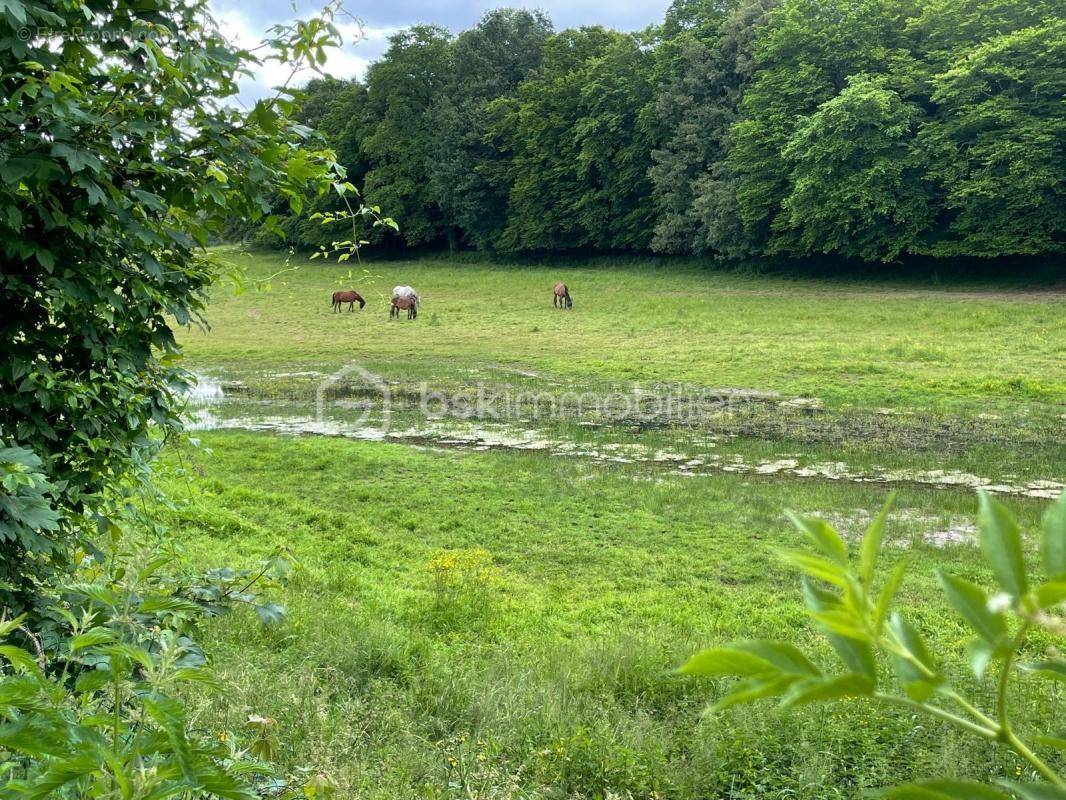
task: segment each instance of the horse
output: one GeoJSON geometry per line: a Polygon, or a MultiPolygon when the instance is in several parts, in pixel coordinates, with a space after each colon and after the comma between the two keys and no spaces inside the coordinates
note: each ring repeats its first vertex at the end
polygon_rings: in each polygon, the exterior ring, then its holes
{"type": "Polygon", "coordinates": [[[345,303],[349,304],[349,312],[354,311],[354,305],[357,301],[361,310],[365,305],[365,301],[363,297],[356,292],[350,291],[342,291],[334,292],[332,296],[332,309],[336,312],[341,311],[341,306],[345,303]]]}
{"type": "Polygon", "coordinates": [[[408,296],[394,295],[391,300],[390,319],[395,318],[399,318],[400,311],[407,310],[407,317],[409,320],[417,318],[418,306],[417,296],[408,296]]]}
{"type": "Polygon", "coordinates": [[[554,285],[553,306],[559,308],[572,309],[573,303],[566,284],[561,282],[554,285]]]}
{"type": "Polygon", "coordinates": [[[416,307],[420,305],[420,298],[416,291],[410,285],[398,285],[394,287],[392,295],[394,297],[407,297],[413,299],[416,307]]]}

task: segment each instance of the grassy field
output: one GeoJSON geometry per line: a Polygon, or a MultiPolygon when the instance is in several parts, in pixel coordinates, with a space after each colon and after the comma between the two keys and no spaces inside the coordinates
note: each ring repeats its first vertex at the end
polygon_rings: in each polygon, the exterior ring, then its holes
{"type": "MultiPolygon", "coordinates": [[[[967,470],[1008,489],[1040,478],[1061,481],[1066,468],[1062,418],[1066,384],[1062,295],[971,286],[950,288],[756,278],[677,268],[643,271],[633,264],[592,268],[500,268],[485,264],[421,261],[374,265],[369,276],[321,263],[273,278],[270,292],[217,293],[209,310],[212,331],[182,334],[191,367],[221,379],[228,399],[213,407],[199,448],[170,449],[165,487],[177,506],[164,514],[194,562],[248,567],[279,543],[292,547],[303,566],[278,599],[289,608],[285,623],[268,629],[238,614],[213,623],[208,644],[229,691],[225,700],[196,700],[197,726],[238,730],[250,713],[275,718],[283,763],[323,768],[337,780],[342,798],[847,798],[907,778],[949,774],[981,779],[1023,774],[1013,758],[916,716],[865,703],[778,712],[771,704],[701,715],[727,684],[681,678],[671,671],[695,649],[737,638],[780,637],[828,655],[801,608],[796,576],[776,552],[801,543],[784,519],[785,508],[828,517],[853,538],[895,483],[902,491],[883,566],[908,558],[912,566],[899,603],[962,675],[965,634],[948,610],[933,573],[939,567],[982,582],[989,579],[972,542],[975,496],[967,486],[909,478],[905,468],[967,470]],[[601,391],[636,381],[751,390],[768,394],[752,406],[678,419],[588,425],[588,419],[425,420],[405,392],[419,382],[456,392],[487,381],[493,388],[601,391]],[[324,424],[308,409],[308,394],[323,375],[354,361],[386,377],[396,406],[386,441],[366,441],[346,405],[324,424]],[[389,322],[385,294],[399,281],[417,286],[424,301],[418,321],[389,322]],[[362,314],[330,314],[329,294],[340,285],[355,287],[371,300],[362,314]],[[558,278],[572,286],[574,312],[554,312],[549,290],[558,278]],[[877,470],[896,470],[896,480],[865,483],[877,470]],[[293,436],[227,428],[326,434],[293,436]]],[[[1023,684],[1012,702],[1027,725],[1047,730],[1062,715],[1058,695],[1023,684]]],[[[261,279],[284,268],[280,258],[223,251],[261,279]]],[[[1016,492],[1003,497],[1030,530],[1044,503],[1016,492]]],[[[976,702],[987,700],[992,686],[962,680],[976,702]]]]}
{"type": "Polygon", "coordinates": [[[287,272],[282,256],[223,250],[219,254],[245,267],[253,280],[275,275],[269,291],[240,294],[219,288],[210,308],[211,335],[190,332],[181,338],[193,367],[246,373],[316,369],[329,372],[355,359],[384,374],[441,376],[489,364],[524,368],[579,382],[593,378],[697,383],[704,386],[754,388],[818,398],[831,407],[898,408],[1020,414],[1061,408],[1066,389],[1066,293],[1005,290],[984,286],[938,287],[739,276],[681,267],[650,270],[639,262],[617,267],[527,268],[428,260],[369,264],[368,270],[293,259],[300,269],[287,272]],[[401,282],[417,287],[424,303],[417,324],[388,322],[390,287],[401,282]],[[339,288],[355,288],[369,300],[362,314],[330,314],[330,294],[339,288]],[[568,283],[576,303],[571,314],[552,309],[551,288],[559,279],[568,283]]]}

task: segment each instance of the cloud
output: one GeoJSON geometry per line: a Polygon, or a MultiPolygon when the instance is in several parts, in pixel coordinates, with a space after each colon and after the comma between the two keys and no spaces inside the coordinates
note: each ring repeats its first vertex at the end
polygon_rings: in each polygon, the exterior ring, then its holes
{"type": "MultiPolygon", "coordinates": [[[[399,29],[360,25],[353,21],[338,22],[344,43],[341,47],[328,49],[324,73],[337,78],[362,78],[371,62],[385,52],[389,35],[399,29]]],[[[261,43],[271,25],[289,21],[289,18],[266,19],[258,15],[261,9],[256,8],[257,18],[251,18],[246,11],[231,3],[215,2],[214,14],[221,31],[232,43],[251,49],[261,43]]],[[[275,87],[288,82],[292,86],[300,86],[317,74],[307,68],[293,75],[291,66],[275,61],[268,61],[253,69],[253,76],[239,80],[240,91],[237,102],[249,107],[258,99],[272,94],[275,87]]]]}

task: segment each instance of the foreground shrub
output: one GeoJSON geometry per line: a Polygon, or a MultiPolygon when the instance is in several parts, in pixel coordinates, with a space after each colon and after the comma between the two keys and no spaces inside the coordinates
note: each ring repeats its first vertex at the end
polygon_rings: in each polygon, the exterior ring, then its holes
{"type": "MultiPolygon", "coordinates": [[[[815,552],[786,552],[786,558],[803,572],[803,591],[807,607],[845,669],[827,674],[792,644],[762,640],[742,642],[697,653],[680,670],[690,675],[735,676],[744,679],[713,706],[713,710],[778,696],[783,707],[853,698],[871,698],[924,713],[967,732],[1007,747],[1027,762],[1037,782],[1001,781],[1004,788],[1026,800],[1066,800],[1066,778],[1035,750],[1033,741],[1051,750],[1066,751],[1065,739],[1042,735],[1026,741],[1018,732],[1009,705],[1011,681],[1023,673],[1041,680],[1066,680],[1066,661],[1055,646],[1034,659],[1031,637],[1038,630],[1056,638],[1066,637],[1066,493],[1048,508],[1042,524],[1041,551],[1046,578],[1036,582],[1025,566],[1020,528],[1004,505],[983,491],[980,495],[979,530],[982,551],[999,585],[995,594],[970,581],[942,572],[939,577],[947,598],[974,634],[968,643],[970,671],[980,681],[992,666],[998,670],[993,708],[982,708],[956,687],[918,629],[892,608],[893,599],[903,580],[907,564],[901,562],[883,582],[876,579],[875,570],[891,499],[868,528],[860,544],[857,562],[850,557],[846,543],[829,524],[817,519],[793,516],[793,523],[811,539],[815,552]]],[[[1010,793],[969,781],[939,779],[894,788],[887,796],[931,800],[1010,800],[1010,793]]]]}
{"type": "MultiPolygon", "coordinates": [[[[182,369],[172,326],[201,321],[207,292],[232,267],[210,256],[205,247],[236,217],[275,227],[270,211],[277,201],[299,213],[305,199],[334,190],[346,208],[325,222],[379,221],[377,212],[362,206],[334,155],[290,116],[299,93],[285,83],[246,112],[233,102],[241,77],[270,60],[296,72],[323,67],[326,48],[340,44],[334,1],[318,17],[273,27],[262,46],[248,50],[232,44],[211,15],[208,0],[89,3],[67,0],[5,0],[0,6],[0,248],[2,293],[0,388],[0,630],[9,640],[0,651],[7,664],[0,676],[0,795],[35,797],[251,797],[254,787],[269,787],[268,769],[247,763],[246,753],[190,733],[177,690],[184,684],[212,685],[191,632],[196,620],[236,603],[250,604],[267,624],[280,617],[281,607],[258,602],[253,590],[287,562],[279,557],[253,575],[225,569],[198,577],[160,572],[173,561],[157,552],[142,560],[112,537],[152,495],[151,462],[158,449],[182,430],[181,397],[193,378],[182,369]]],[[[270,752],[269,723],[258,719],[254,744],[259,754],[270,752]]],[[[308,778],[308,792],[328,791],[328,780],[308,778]]],[[[358,242],[335,242],[333,252],[351,255],[358,242]]]]}
{"type": "Polygon", "coordinates": [[[23,626],[23,616],[0,621],[0,720],[0,747],[7,751],[0,797],[163,797],[207,795],[230,798],[269,796],[329,796],[332,784],[325,777],[311,774],[283,780],[262,759],[273,757],[269,719],[249,717],[249,746],[242,750],[233,734],[211,737],[191,730],[180,697],[191,690],[221,691],[195,638],[200,621],[239,606],[253,608],[265,624],[277,622],[284,609],[263,599],[261,592],[278,587],[293,565],[282,549],[252,572],[226,569],[197,573],[184,570],[178,555],[148,541],[116,537],[98,557],[82,556],[73,582],[57,588],[46,611],[51,621],[40,636],[23,626]]]}
{"type": "MultiPolygon", "coordinates": [[[[0,602],[33,613],[36,582],[68,567],[75,539],[83,545],[125,511],[125,498],[143,486],[159,444],[181,430],[180,397],[192,379],[182,368],[172,326],[201,321],[208,288],[234,268],[208,254],[206,246],[234,217],[274,224],[268,213],[278,198],[299,210],[305,199],[334,189],[349,210],[330,221],[378,217],[360,204],[331,151],[317,146],[308,129],[290,117],[297,92],[283,87],[245,111],[232,102],[242,75],[268,61],[317,70],[325,63],[325,49],[340,43],[333,3],[318,17],[275,28],[255,52],[232,45],[213,18],[207,0],[93,3],[9,0],[0,4],[0,94],[5,100],[0,133],[0,285],[5,311],[0,317],[0,435],[6,446],[32,452],[35,469],[50,481],[54,525],[26,523],[25,511],[0,502],[0,533],[0,557],[3,567],[0,602]]],[[[337,246],[347,252],[358,245],[350,240],[337,246]]]]}

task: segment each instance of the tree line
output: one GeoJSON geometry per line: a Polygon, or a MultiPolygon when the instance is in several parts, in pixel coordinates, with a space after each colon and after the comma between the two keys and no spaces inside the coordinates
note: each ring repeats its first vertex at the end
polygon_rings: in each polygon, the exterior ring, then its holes
{"type": "MultiPolygon", "coordinates": [[[[1066,246],[1066,25],[1058,0],[675,0],[661,24],[633,34],[590,26],[556,32],[542,13],[498,8],[458,35],[435,25],[418,25],[392,35],[385,56],[370,67],[364,81],[315,80],[308,85],[297,116],[321,132],[367,200],[397,219],[400,233],[368,232],[370,241],[515,253],[594,251],[711,255],[734,259],[762,256],[804,257],[824,253],[869,261],[889,261],[910,255],[995,257],[1060,253],[1066,246]]],[[[312,218],[315,211],[343,210],[338,198],[322,197],[301,214],[280,217],[277,226],[291,244],[318,247],[336,236],[312,218]]]]}

